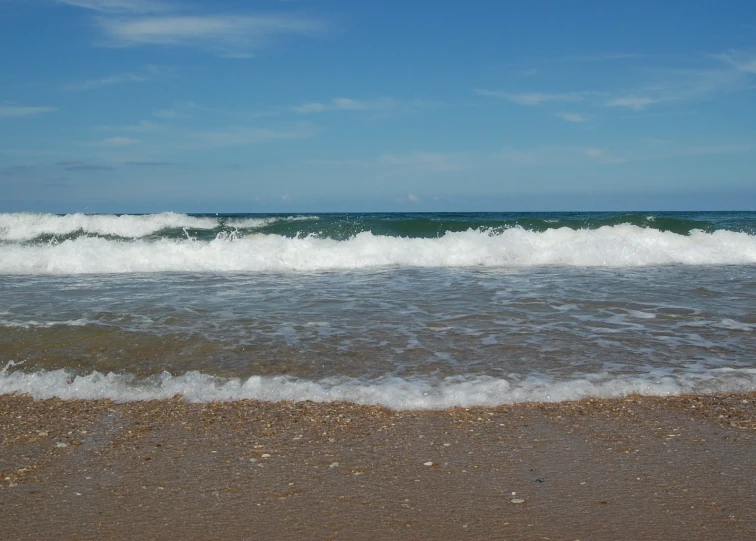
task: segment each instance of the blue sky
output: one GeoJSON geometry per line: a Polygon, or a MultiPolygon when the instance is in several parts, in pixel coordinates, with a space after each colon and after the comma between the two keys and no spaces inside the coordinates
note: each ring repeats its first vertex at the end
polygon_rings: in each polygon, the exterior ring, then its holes
{"type": "Polygon", "coordinates": [[[0,211],[105,212],[287,212],[316,211],[756,209],[756,3],[749,1],[529,1],[259,0],[237,1],[103,0],[0,0],[0,211]]]}

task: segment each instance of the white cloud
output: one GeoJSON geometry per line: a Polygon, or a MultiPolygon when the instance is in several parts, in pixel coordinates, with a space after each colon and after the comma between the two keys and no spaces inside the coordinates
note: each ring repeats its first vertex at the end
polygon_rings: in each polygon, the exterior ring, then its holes
{"type": "Polygon", "coordinates": [[[584,115],[576,113],[569,113],[564,112],[560,113],[556,113],[555,116],[569,122],[580,123],[589,121],[589,118],[584,115]]]}
{"type": "Polygon", "coordinates": [[[522,105],[540,105],[544,103],[555,102],[580,102],[585,101],[586,97],[594,93],[582,92],[558,93],[510,93],[492,90],[480,89],[474,89],[475,93],[481,95],[500,99],[504,99],[522,105]]]}
{"type": "Polygon", "coordinates": [[[416,203],[420,201],[420,198],[417,196],[411,193],[410,192],[407,196],[407,200],[411,202],[412,203],[416,203]]]}
{"type": "Polygon", "coordinates": [[[0,104],[0,117],[24,117],[37,116],[45,113],[57,111],[57,108],[51,107],[29,106],[11,105],[4,105],[0,104]]]}
{"type": "Polygon", "coordinates": [[[326,103],[316,102],[308,103],[294,107],[291,110],[297,113],[307,114],[320,113],[328,111],[372,111],[389,109],[397,105],[396,101],[390,98],[383,98],[375,100],[358,100],[347,98],[335,98],[326,103]]]}
{"type": "Polygon", "coordinates": [[[118,46],[160,45],[181,46],[210,49],[224,55],[247,57],[254,51],[263,47],[274,37],[286,35],[297,35],[310,36],[325,32],[326,26],[323,22],[294,15],[275,15],[248,16],[228,15],[186,16],[161,16],[110,18],[99,19],[100,26],[113,45],[118,46]]]}
{"type": "Polygon", "coordinates": [[[151,13],[168,11],[172,9],[172,5],[168,3],[157,0],[55,0],[56,3],[62,4],[108,14],[141,13],[151,13]]]}

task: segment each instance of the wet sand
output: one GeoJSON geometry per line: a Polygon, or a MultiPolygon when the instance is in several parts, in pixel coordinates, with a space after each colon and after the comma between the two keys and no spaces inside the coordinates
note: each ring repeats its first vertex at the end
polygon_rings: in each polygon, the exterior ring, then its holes
{"type": "Polygon", "coordinates": [[[563,539],[567,540],[654,539],[756,539],[756,398],[756,394],[658,398],[639,398],[414,412],[345,404],[235,402],[193,405],[179,400],[118,404],[107,401],[36,401],[26,397],[0,395],[0,539],[563,539]]]}

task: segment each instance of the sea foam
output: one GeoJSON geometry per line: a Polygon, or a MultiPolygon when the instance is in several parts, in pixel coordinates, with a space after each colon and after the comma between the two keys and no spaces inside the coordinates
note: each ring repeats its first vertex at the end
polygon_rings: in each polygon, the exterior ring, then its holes
{"type": "Polygon", "coordinates": [[[671,375],[665,373],[617,376],[606,373],[590,374],[568,381],[554,381],[532,377],[517,381],[478,376],[447,378],[439,382],[391,377],[367,381],[351,378],[331,378],[317,381],[281,376],[254,376],[244,380],[235,378],[220,378],[197,372],[174,376],[166,372],[146,379],[139,379],[132,375],[94,372],[87,375],[77,375],[65,370],[31,372],[11,371],[0,369],[0,394],[27,394],[36,399],[107,399],[122,402],[169,399],[178,396],[190,402],[238,401],[247,399],[274,402],[284,401],[345,402],[368,405],[380,405],[394,409],[446,409],[454,407],[493,406],[523,402],[562,402],[590,397],[613,398],[634,394],[650,396],[668,396],[693,393],[698,394],[721,392],[750,392],[756,390],[756,369],[740,369],[724,368],[698,373],[671,375]]]}
{"type": "Polygon", "coordinates": [[[535,266],[620,267],[679,264],[696,265],[756,264],[756,236],[745,233],[720,230],[712,233],[697,231],[684,235],[624,224],[589,230],[562,228],[536,232],[516,227],[497,232],[474,230],[451,232],[437,238],[415,238],[380,236],[364,231],[347,240],[256,234],[239,237],[220,234],[212,241],[199,241],[191,239],[113,240],[97,237],[80,237],[57,243],[35,244],[0,243],[0,274],[63,274],[185,271],[190,272],[266,272],[347,270],[397,266],[402,267],[531,267],[535,266]]]}

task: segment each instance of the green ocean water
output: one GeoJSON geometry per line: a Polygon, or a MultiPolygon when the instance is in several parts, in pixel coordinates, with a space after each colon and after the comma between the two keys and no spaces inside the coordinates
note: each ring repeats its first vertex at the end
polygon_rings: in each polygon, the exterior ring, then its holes
{"type": "Polygon", "coordinates": [[[687,235],[694,231],[711,232],[723,230],[756,234],[756,212],[645,212],[629,213],[589,212],[510,213],[328,213],[306,214],[185,214],[169,213],[145,215],[90,215],[76,214],[63,216],[31,213],[0,214],[0,241],[51,242],[76,238],[82,235],[95,235],[107,238],[182,239],[211,240],[221,235],[246,235],[255,234],[278,235],[290,238],[311,236],[324,239],[345,240],[364,232],[379,236],[414,238],[434,238],[453,232],[474,230],[498,233],[514,227],[540,233],[552,229],[592,230],[619,225],[632,225],[643,228],[687,235]]]}
{"type": "Polygon", "coordinates": [[[575,230],[590,230],[623,224],[687,235],[696,230],[707,232],[726,230],[756,234],[756,212],[676,213],[588,213],[570,212],[563,213],[332,213],[294,216],[275,214],[260,215],[218,214],[202,214],[193,216],[218,220],[218,226],[212,230],[198,229],[163,230],[153,234],[159,236],[182,236],[187,233],[201,240],[217,235],[219,231],[270,234],[295,237],[311,235],[321,238],[344,240],[360,233],[368,231],[375,235],[414,238],[429,238],[438,237],[450,232],[460,232],[472,229],[497,232],[516,227],[535,232],[566,227],[575,230]]]}

